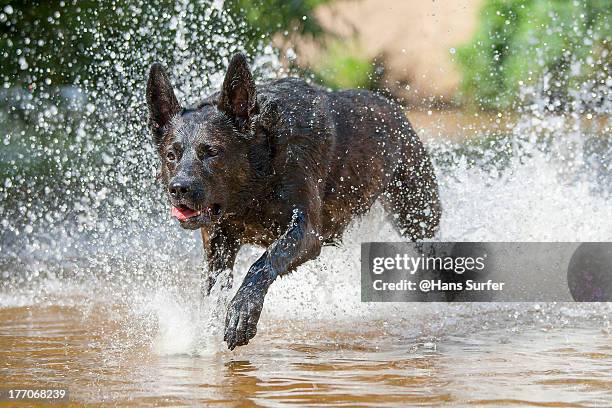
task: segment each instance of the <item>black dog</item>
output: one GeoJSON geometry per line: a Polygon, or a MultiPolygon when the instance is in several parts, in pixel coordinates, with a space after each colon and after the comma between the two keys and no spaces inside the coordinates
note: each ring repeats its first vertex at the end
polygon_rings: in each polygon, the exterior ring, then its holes
{"type": "Polygon", "coordinates": [[[227,311],[224,339],[230,349],[246,344],[254,337],[267,290],[274,280],[319,255],[322,245],[337,242],[351,219],[368,211],[379,197],[400,232],[411,241],[432,236],[437,227],[441,212],[435,175],[425,150],[400,108],[385,98],[365,90],[328,91],[295,78],[280,79],[256,86],[244,55],[236,53],[231,60],[221,91],[210,96],[194,109],[182,108],[160,63],[151,67],[147,87],[150,129],[161,159],[161,178],[168,191],[173,214],[185,229],[201,229],[209,268],[204,281],[204,291],[208,294],[223,270],[232,269],[240,245],[248,243],[266,246],[266,251],[250,268],[227,311]]]}

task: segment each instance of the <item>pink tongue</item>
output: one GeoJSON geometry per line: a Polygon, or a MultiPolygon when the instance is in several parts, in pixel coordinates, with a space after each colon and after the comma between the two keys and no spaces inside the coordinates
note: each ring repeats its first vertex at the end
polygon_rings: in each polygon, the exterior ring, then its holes
{"type": "Polygon", "coordinates": [[[187,208],[181,208],[175,207],[173,206],[171,210],[171,215],[176,218],[180,221],[184,221],[188,219],[189,218],[199,215],[200,213],[199,211],[195,211],[187,208]]]}

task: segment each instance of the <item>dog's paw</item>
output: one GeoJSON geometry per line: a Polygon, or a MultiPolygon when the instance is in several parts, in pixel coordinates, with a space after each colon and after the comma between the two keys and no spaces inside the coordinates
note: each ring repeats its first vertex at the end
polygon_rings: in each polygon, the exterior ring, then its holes
{"type": "Polygon", "coordinates": [[[257,325],[264,303],[265,291],[252,284],[250,285],[243,285],[238,291],[228,307],[225,325],[224,339],[227,343],[229,349],[232,350],[238,346],[246,345],[257,333],[257,325]]]}

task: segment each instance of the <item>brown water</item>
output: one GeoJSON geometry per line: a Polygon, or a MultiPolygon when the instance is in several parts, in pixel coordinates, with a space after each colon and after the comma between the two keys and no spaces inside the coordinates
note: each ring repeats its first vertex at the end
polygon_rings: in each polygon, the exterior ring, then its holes
{"type": "Polygon", "coordinates": [[[502,307],[418,306],[430,311],[415,318],[365,322],[277,321],[266,325],[252,344],[235,352],[223,351],[201,354],[160,355],[153,351],[147,334],[131,332],[117,322],[123,312],[120,308],[100,304],[87,307],[43,305],[0,308],[0,379],[3,387],[68,387],[72,406],[200,406],[210,404],[222,406],[407,406],[538,406],[555,407],[612,406],[612,334],[608,307],[604,305],[582,307],[557,305],[546,310],[530,305],[502,307]]]}

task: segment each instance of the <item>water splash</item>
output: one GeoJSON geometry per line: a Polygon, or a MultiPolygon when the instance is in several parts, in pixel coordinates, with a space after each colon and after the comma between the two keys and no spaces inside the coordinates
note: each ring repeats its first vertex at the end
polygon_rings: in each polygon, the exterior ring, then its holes
{"type": "MultiPolygon", "coordinates": [[[[123,10],[139,16],[139,28],[131,28],[120,34],[98,30],[93,47],[87,50],[99,62],[91,67],[97,82],[78,82],[76,87],[58,89],[40,87],[35,94],[12,88],[2,95],[10,109],[0,111],[0,118],[7,129],[1,152],[0,203],[0,307],[30,303],[64,304],[85,310],[102,303],[124,310],[116,316],[117,323],[158,354],[211,353],[224,349],[220,341],[225,305],[232,293],[219,293],[206,300],[199,299],[199,282],[203,256],[199,237],[182,230],[168,217],[167,203],[155,178],[158,165],[145,127],[144,84],[147,66],[160,57],[172,70],[179,98],[190,105],[219,86],[228,56],[240,48],[235,32],[240,28],[224,14],[219,2],[200,13],[191,2],[180,1],[160,20],[141,9],[123,10]],[[201,58],[212,48],[219,53],[214,61],[201,58]],[[160,25],[171,29],[173,36],[163,36],[160,25]]],[[[568,113],[552,116],[544,103],[533,102],[503,135],[482,134],[469,143],[457,144],[433,139],[426,129],[421,133],[432,153],[439,176],[444,213],[437,240],[544,241],[609,240],[612,236],[610,119],[568,113]]],[[[369,305],[359,302],[359,241],[399,240],[378,205],[367,216],[351,225],[340,248],[324,248],[320,257],[271,286],[262,317],[261,329],[294,320],[332,320],[338,324],[382,320],[390,321],[443,315],[448,326],[454,313],[476,317],[485,308],[502,309],[504,313],[526,315],[524,309],[493,305],[482,306],[369,305]]],[[[253,66],[261,79],[273,77],[282,70],[271,47],[263,45],[253,66]]],[[[262,249],[246,246],[238,256],[235,282],[239,282],[262,249]]],[[[598,88],[604,102],[609,100],[609,87],[598,88]]],[[[545,312],[550,316],[563,313],[550,306],[545,312]]],[[[437,331],[424,323],[415,330],[437,331]]],[[[587,316],[580,306],[569,308],[587,316]]]]}

